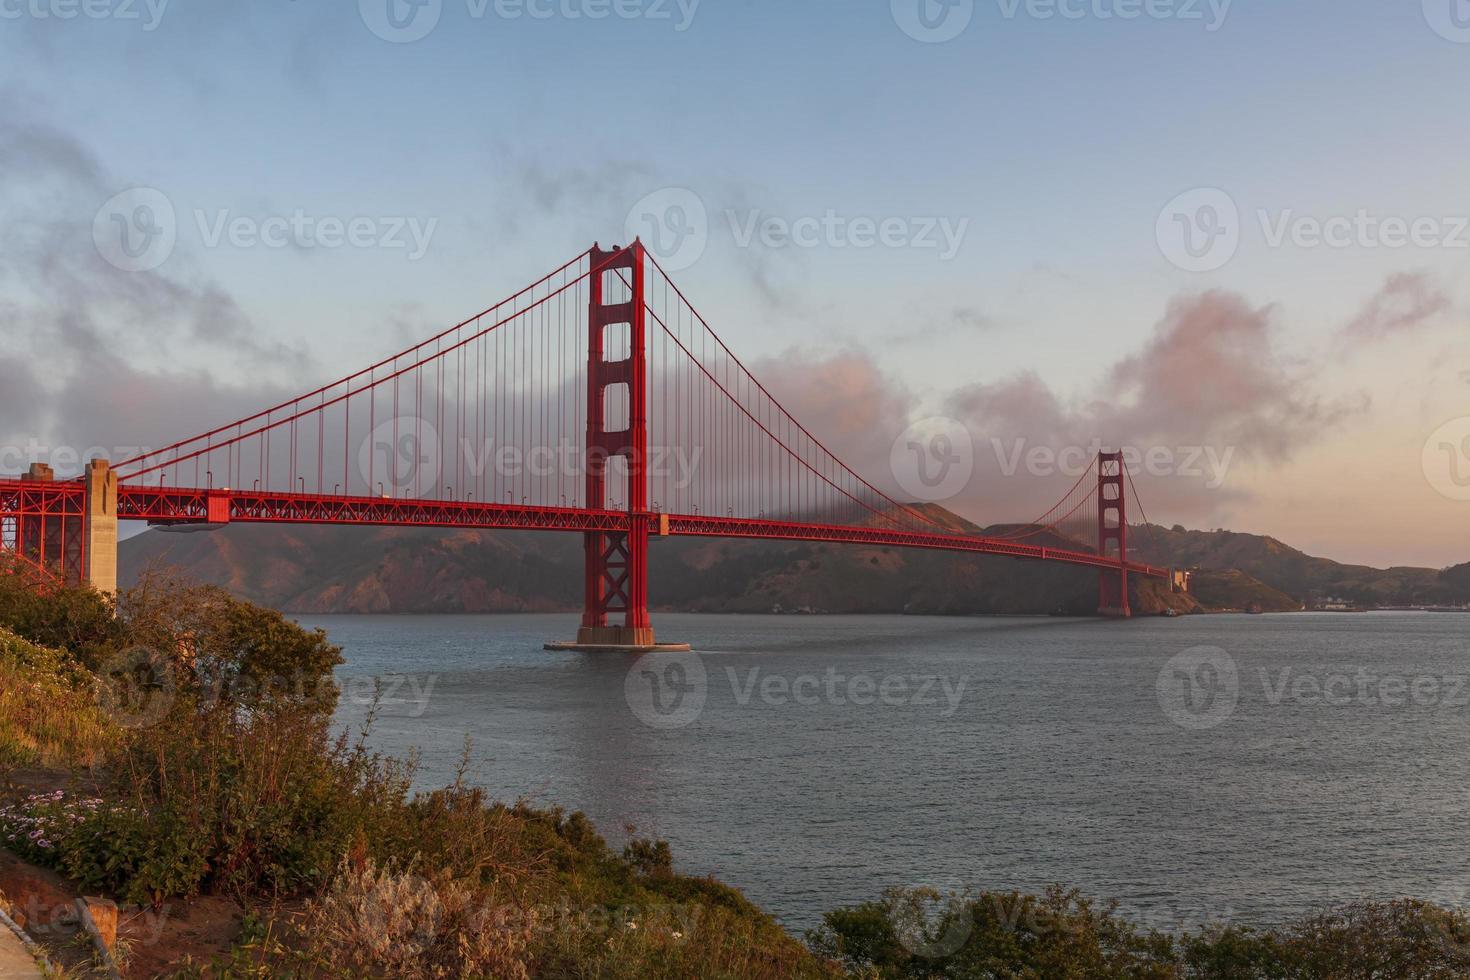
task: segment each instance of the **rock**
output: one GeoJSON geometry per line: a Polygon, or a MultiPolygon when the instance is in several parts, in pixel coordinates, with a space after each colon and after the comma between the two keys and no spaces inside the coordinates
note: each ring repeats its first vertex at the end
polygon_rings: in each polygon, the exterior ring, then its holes
{"type": "Polygon", "coordinates": [[[98,939],[106,948],[109,953],[114,951],[117,940],[119,920],[118,907],[113,901],[103,898],[85,897],[77,900],[78,908],[83,917],[84,923],[89,918],[95,932],[94,938],[98,939]]]}

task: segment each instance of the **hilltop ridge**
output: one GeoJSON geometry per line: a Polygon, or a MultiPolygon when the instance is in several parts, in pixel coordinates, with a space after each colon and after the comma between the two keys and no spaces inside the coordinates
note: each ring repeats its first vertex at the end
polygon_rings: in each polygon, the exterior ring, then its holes
{"type": "MultiPolygon", "coordinates": [[[[152,531],[123,542],[123,582],[131,582],[149,563],[166,563],[253,601],[297,613],[474,613],[570,611],[580,608],[581,542],[575,534],[437,529],[237,525],[210,532],[181,534],[152,531]]],[[[652,549],[651,589],[656,608],[666,611],[963,614],[1092,614],[1096,604],[1096,575],[1085,569],[983,556],[866,546],[692,538],[657,539],[652,549]]],[[[1173,596],[1156,582],[1134,581],[1133,600],[1140,613],[1257,607],[1269,612],[1298,609],[1315,596],[1332,595],[1372,605],[1457,604],[1470,601],[1470,564],[1446,570],[1411,568],[1376,570],[1307,555],[1270,536],[1140,525],[1130,536],[1132,558],[1157,565],[1198,569],[1193,597],[1173,596]]],[[[942,526],[973,534],[1010,534],[1015,525],[980,527],[936,505],[914,505],[914,509],[942,526]]],[[[1027,541],[1084,550],[1085,544],[1041,530],[1027,541]]]]}

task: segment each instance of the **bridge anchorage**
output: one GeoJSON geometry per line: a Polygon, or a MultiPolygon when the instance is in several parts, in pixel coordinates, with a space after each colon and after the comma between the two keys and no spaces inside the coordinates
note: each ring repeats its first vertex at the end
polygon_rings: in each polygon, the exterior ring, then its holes
{"type": "Polygon", "coordinates": [[[1128,496],[1138,501],[1122,453],[1103,453],[1062,500],[1039,518],[981,536],[922,506],[899,502],[850,469],[781,405],[724,343],[639,241],[605,250],[595,246],[516,294],[409,349],[287,402],[116,464],[94,459],[79,478],[59,479],[38,463],[22,478],[0,478],[0,569],[28,576],[40,588],[83,582],[107,592],[116,590],[118,521],[143,521],[170,529],[214,529],[233,523],[329,524],[534,530],[581,534],[584,555],[583,612],[576,639],[547,645],[554,649],[630,651],[688,648],[657,643],[649,612],[649,544],[670,536],[801,541],[951,551],[1066,564],[1098,571],[1100,615],[1129,617],[1129,577],[1170,579],[1169,571],[1128,560],[1128,496]]]}

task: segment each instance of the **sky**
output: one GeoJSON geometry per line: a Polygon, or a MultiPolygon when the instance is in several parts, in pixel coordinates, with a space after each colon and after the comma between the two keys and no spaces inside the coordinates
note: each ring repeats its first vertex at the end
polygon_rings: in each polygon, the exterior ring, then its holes
{"type": "Polygon", "coordinates": [[[0,0],[0,337],[0,472],[23,470],[26,457],[161,445],[339,376],[492,304],[590,246],[641,235],[708,319],[790,408],[863,474],[886,466],[909,425],[963,439],[974,475],[942,502],[978,520],[1013,519],[1068,480],[1045,455],[1102,441],[1139,451],[1140,494],[1153,521],[1270,534],[1307,551],[1350,562],[1442,566],[1470,560],[1470,289],[1470,137],[1461,105],[1470,79],[1470,1],[1413,0],[443,0],[236,3],[165,0],[0,0]],[[118,233],[143,205],[166,232],[138,256],[118,252],[118,233]],[[355,241],[331,244],[330,223],[365,220],[355,241]]]}

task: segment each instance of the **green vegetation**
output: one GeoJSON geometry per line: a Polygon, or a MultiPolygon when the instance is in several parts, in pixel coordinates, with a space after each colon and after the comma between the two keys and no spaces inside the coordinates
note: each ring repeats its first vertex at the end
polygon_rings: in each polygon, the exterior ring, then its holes
{"type": "Polygon", "coordinates": [[[1057,978],[1061,980],[1154,980],[1382,980],[1458,978],[1470,976],[1470,914],[1411,900],[1356,904],[1299,920],[1275,931],[1213,926],[1181,937],[1143,929],[1119,919],[1113,907],[1100,907],[1075,893],[1055,888],[1040,896],[996,892],[956,895],[923,890],[892,890],[880,900],[827,914],[824,925],[808,937],[814,951],[837,960],[855,975],[895,980],[990,980],[994,978],[1057,978]]]}
{"type": "Polygon", "coordinates": [[[1168,978],[1457,977],[1470,975],[1470,920],[1461,912],[1412,901],[1355,905],[1271,931],[1219,927],[1179,936],[1146,929],[1073,892],[941,894],[913,889],[829,914],[803,945],[726,884],[677,874],[666,842],[637,840],[616,853],[581,814],[495,803],[462,777],[435,792],[413,793],[414,761],[385,758],[368,751],[363,733],[335,733],[330,723],[337,696],[329,675],[341,656],[327,638],[213,588],[150,577],[112,603],[82,590],[35,596],[18,579],[0,577],[0,770],[71,770],[86,789],[16,793],[0,803],[0,843],[27,860],[59,871],[88,891],[158,907],[208,893],[236,898],[249,914],[225,953],[177,963],[180,976],[603,978],[755,977],[760,978],[1168,978]]]}
{"type": "Polygon", "coordinates": [[[1302,601],[1263,584],[1244,572],[1231,570],[1200,570],[1193,573],[1190,592],[1205,608],[1218,609],[1249,610],[1253,607],[1263,612],[1288,612],[1300,610],[1302,601]]]}
{"type": "MultiPolygon", "coordinates": [[[[1272,537],[1222,530],[1206,531],[1148,525],[1135,527],[1130,538],[1130,554],[1137,560],[1165,566],[1221,571],[1235,570],[1242,575],[1241,582],[1253,581],[1300,604],[1316,596],[1338,596],[1366,606],[1437,604],[1457,605],[1470,602],[1470,565],[1443,570],[1408,567],[1382,569],[1346,564],[1308,555],[1272,537]]],[[[1265,609],[1271,609],[1271,595],[1257,597],[1265,609]]],[[[1239,606],[1239,598],[1226,595],[1224,604],[1239,606]]]]}
{"type": "Polygon", "coordinates": [[[54,766],[74,763],[89,765],[96,763],[108,745],[114,744],[116,732],[107,715],[97,705],[94,676],[67,653],[30,642],[0,627],[0,766],[54,766]]]}

